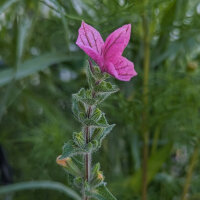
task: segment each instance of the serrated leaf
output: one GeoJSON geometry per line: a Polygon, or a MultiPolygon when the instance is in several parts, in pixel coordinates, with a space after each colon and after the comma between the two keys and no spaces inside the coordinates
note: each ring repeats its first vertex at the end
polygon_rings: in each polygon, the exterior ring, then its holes
{"type": "Polygon", "coordinates": [[[97,104],[97,103],[96,99],[92,98],[94,99],[86,98],[82,98],[81,101],[87,105],[89,105],[89,106],[97,104]]]}
{"type": "Polygon", "coordinates": [[[92,63],[91,62],[87,69],[87,72],[88,82],[90,86],[90,87],[94,88],[97,84],[99,82],[101,82],[109,78],[110,76],[110,75],[106,73],[102,73],[99,67],[97,66],[93,66],[92,63]],[[92,72],[91,70],[92,67],[92,72]],[[92,66],[90,66],[91,64],[92,66]]]}
{"type": "Polygon", "coordinates": [[[111,124],[113,125],[110,125],[105,128],[104,129],[102,134],[100,140],[104,139],[111,131],[114,127],[115,125],[116,124],[111,124]]]}
{"type": "Polygon", "coordinates": [[[74,94],[73,93],[73,98],[74,98],[78,101],[80,101],[85,104],[88,105],[93,105],[97,103],[97,100],[93,98],[92,97],[91,90],[85,90],[83,87],[78,93],[74,94]]]}
{"type": "Polygon", "coordinates": [[[78,116],[79,121],[82,122],[83,122],[86,117],[85,113],[81,112],[80,112],[78,116]]]}
{"type": "Polygon", "coordinates": [[[102,117],[98,120],[98,124],[104,126],[105,128],[108,124],[104,113],[100,116],[102,117]]]}
{"type": "Polygon", "coordinates": [[[72,111],[75,116],[77,119],[78,120],[82,122],[84,120],[86,111],[85,106],[83,102],[79,101],[80,100],[76,98],[76,94],[72,96],[72,111]]]}
{"type": "Polygon", "coordinates": [[[96,108],[91,117],[92,120],[96,121],[100,119],[102,115],[102,113],[100,109],[98,108],[96,108]]]}
{"type": "Polygon", "coordinates": [[[79,112],[79,110],[77,104],[77,100],[76,99],[72,97],[72,111],[76,118],[78,118],[79,112]]]}
{"type": "Polygon", "coordinates": [[[85,144],[85,142],[84,137],[82,132],[77,133],[76,131],[73,135],[74,142],[75,142],[78,147],[83,148],[85,144]]]}
{"type": "Polygon", "coordinates": [[[60,155],[60,159],[62,159],[73,156],[73,155],[82,154],[86,152],[84,149],[82,149],[75,145],[73,141],[71,140],[69,141],[68,142],[64,144],[63,148],[63,152],[61,156],[60,155]]]}
{"type": "Polygon", "coordinates": [[[86,126],[99,127],[106,127],[109,125],[107,124],[103,124],[95,121],[91,119],[85,119],[82,123],[86,125],[86,126]]]}
{"type": "Polygon", "coordinates": [[[100,84],[96,85],[94,89],[96,91],[94,92],[101,93],[106,93],[111,94],[117,92],[119,90],[116,86],[111,84],[111,83],[104,81],[103,80],[100,84]]]}
{"type": "Polygon", "coordinates": [[[91,140],[95,140],[98,141],[98,147],[96,148],[100,148],[101,144],[103,139],[108,135],[115,125],[115,124],[111,125],[106,126],[108,127],[100,128],[95,128],[95,130],[94,130],[92,135],[91,140]]]}
{"type": "Polygon", "coordinates": [[[98,127],[99,128],[95,128],[93,131],[92,135],[91,140],[96,140],[100,139],[101,135],[104,130],[104,128],[98,127]]]}
{"type": "Polygon", "coordinates": [[[90,196],[98,200],[117,200],[107,188],[105,185],[102,185],[96,188],[91,192],[90,196]]]}

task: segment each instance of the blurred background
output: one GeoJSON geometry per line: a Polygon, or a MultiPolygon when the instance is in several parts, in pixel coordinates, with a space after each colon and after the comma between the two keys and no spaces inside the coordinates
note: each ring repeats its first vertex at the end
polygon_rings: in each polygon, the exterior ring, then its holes
{"type": "MultiPolygon", "coordinates": [[[[60,182],[70,187],[67,176],[61,168],[55,162],[56,157],[61,153],[64,142],[71,138],[73,131],[78,131],[80,126],[73,117],[71,110],[71,95],[76,92],[82,87],[87,87],[85,69],[87,65],[87,56],[75,44],[79,28],[82,20],[98,29],[105,40],[109,33],[121,26],[128,23],[132,23],[132,30],[130,42],[123,55],[134,62],[138,76],[133,78],[130,82],[122,82],[112,79],[120,88],[120,92],[110,97],[101,108],[106,112],[109,123],[117,124],[103,143],[101,150],[94,155],[94,161],[99,160],[110,190],[120,200],[200,200],[200,161],[199,157],[200,137],[200,32],[200,0],[82,0],[0,0],[0,7],[0,152],[0,186],[12,183],[46,180],[60,182]]],[[[10,199],[17,200],[39,200],[72,199],[58,191],[44,190],[30,190],[0,195],[0,199],[6,200],[10,199]]]]}

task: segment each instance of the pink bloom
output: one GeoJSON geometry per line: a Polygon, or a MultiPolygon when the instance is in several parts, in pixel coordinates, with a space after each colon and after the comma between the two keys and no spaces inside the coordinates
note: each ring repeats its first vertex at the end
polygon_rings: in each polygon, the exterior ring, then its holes
{"type": "Polygon", "coordinates": [[[79,29],[79,34],[76,43],[83,51],[87,54],[99,65],[102,72],[106,72],[118,79],[122,81],[129,81],[132,77],[137,75],[137,73],[134,69],[134,64],[130,61],[121,55],[122,54],[130,39],[131,24],[124,25],[116,30],[108,36],[105,42],[105,44],[99,32],[91,26],[82,21],[81,27],[79,29]]]}

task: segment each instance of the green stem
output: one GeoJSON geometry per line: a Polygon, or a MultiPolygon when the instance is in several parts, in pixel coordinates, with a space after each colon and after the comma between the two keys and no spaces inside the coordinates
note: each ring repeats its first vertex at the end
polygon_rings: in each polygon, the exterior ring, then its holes
{"type": "Polygon", "coordinates": [[[157,149],[158,143],[160,132],[160,128],[161,127],[157,126],[154,133],[153,137],[153,141],[152,145],[151,154],[155,153],[157,149]]]}
{"type": "MultiPolygon", "coordinates": [[[[144,62],[143,66],[144,70],[143,85],[143,102],[144,106],[143,115],[143,121],[142,128],[144,145],[143,150],[143,155],[142,174],[142,200],[146,200],[147,198],[147,190],[148,170],[148,161],[149,147],[148,149],[149,139],[148,120],[148,91],[149,73],[150,57],[149,32],[148,17],[146,11],[144,11],[142,18],[143,31],[144,49],[144,62]]],[[[148,4],[148,0],[144,0],[144,5],[146,10],[146,5],[148,4]]]]}
{"type": "Polygon", "coordinates": [[[197,144],[192,155],[189,165],[187,172],[185,183],[183,188],[183,192],[181,200],[187,200],[187,196],[191,182],[193,172],[195,168],[196,162],[197,164],[198,158],[199,144],[197,144]]]}
{"type": "MultiPolygon", "coordinates": [[[[85,163],[85,181],[89,182],[90,178],[91,170],[91,157],[92,157],[91,153],[87,153],[84,157],[85,163]]],[[[90,141],[90,126],[87,126],[85,132],[85,140],[86,146],[90,141]]],[[[91,105],[88,109],[88,117],[89,119],[92,111],[92,108],[91,105]]],[[[86,196],[84,191],[83,200],[89,200],[89,197],[86,196]]]]}

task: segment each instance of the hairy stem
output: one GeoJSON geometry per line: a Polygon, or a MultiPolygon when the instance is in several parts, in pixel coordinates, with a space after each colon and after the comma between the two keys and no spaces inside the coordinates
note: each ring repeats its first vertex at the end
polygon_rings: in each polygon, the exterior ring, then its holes
{"type": "Polygon", "coordinates": [[[148,149],[149,139],[148,120],[148,92],[149,72],[150,58],[149,31],[148,16],[146,12],[146,5],[148,4],[148,0],[144,0],[144,8],[145,10],[142,17],[143,32],[144,48],[144,62],[143,67],[144,71],[143,84],[143,99],[144,109],[142,115],[143,121],[142,128],[144,145],[143,148],[142,177],[142,200],[147,200],[147,190],[148,170],[148,161],[149,147],[148,149]]]}
{"type": "MultiPolygon", "coordinates": [[[[85,163],[85,181],[89,182],[90,178],[91,168],[91,157],[92,157],[91,153],[87,153],[84,157],[85,163]]],[[[90,141],[90,128],[91,127],[87,126],[85,132],[85,140],[86,146],[90,141]]],[[[86,117],[90,118],[91,112],[92,110],[91,105],[88,109],[88,114],[87,114],[88,116],[86,117]]],[[[89,197],[86,196],[84,191],[84,195],[83,200],[89,200],[89,197]]]]}
{"type": "Polygon", "coordinates": [[[187,172],[186,177],[185,183],[183,188],[183,192],[181,200],[187,200],[187,196],[191,182],[193,172],[195,168],[196,162],[197,164],[198,158],[199,144],[197,144],[191,157],[191,158],[187,172]]]}

